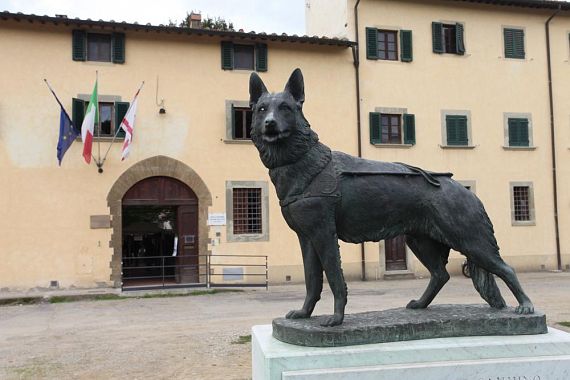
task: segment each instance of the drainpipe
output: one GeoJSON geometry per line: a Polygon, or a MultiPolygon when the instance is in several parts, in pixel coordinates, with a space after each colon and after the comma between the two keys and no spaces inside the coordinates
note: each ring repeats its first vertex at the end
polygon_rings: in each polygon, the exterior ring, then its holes
{"type": "MultiPolygon", "coordinates": [[[[356,99],[357,121],[358,154],[358,158],[362,157],[361,128],[361,120],[360,97],[359,61],[359,38],[358,15],[358,7],[361,0],[357,0],[354,7],[355,27],[355,38],[356,46],[352,47],[353,58],[355,70],[356,90],[356,99]]],[[[361,243],[361,281],[367,281],[366,274],[365,247],[364,243],[361,243]]]]}
{"type": "Polygon", "coordinates": [[[556,241],[557,264],[558,270],[562,270],[559,227],[558,211],[557,180],[556,150],[555,141],[554,107],[553,100],[552,69],[551,61],[550,38],[550,23],[555,16],[561,11],[561,6],[560,4],[558,10],[549,17],[545,23],[547,56],[548,74],[549,98],[550,123],[551,141],[552,163],[553,188],[554,206],[555,233],[556,241]]]}

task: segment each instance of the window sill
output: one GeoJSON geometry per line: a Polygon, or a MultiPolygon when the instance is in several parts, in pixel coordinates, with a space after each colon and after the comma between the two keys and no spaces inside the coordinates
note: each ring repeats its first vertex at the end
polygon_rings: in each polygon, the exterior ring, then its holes
{"type": "Polygon", "coordinates": [[[470,150],[474,149],[478,146],[474,145],[441,145],[440,143],[439,147],[443,149],[455,149],[470,150]]]}
{"type": "Polygon", "coordinates": [[[537,147],[535,146],[527,146],[529,147],[523,146],[519,147],[515,146],[505,146],[501,147],[505,150],[522,151],[533,151],[537,149],[537,147]]]}
{"type": "Polygon", "coordinates": [[[253,144],[253,141],[249,139],[245,139],[241,140],[237,139],[224,139],[223,142],[227,144],[243,144],[248,145],[253,144]]]}
{"type": "Polygon", "coordinates": [[[413,144],[396,144],[376,143],[372,143],[372,145],[378,148],[387,148],[406,149],[411,148],[415,145],[413,144]]]}
{"type": "Polygon", "coordinates": [[[260,242],[269,241],[269,239],[268,234],[237,234],[235,235],[233,234],[228,236],[226,240],[228,244],[229,243],[250,242],[260,242]]]}
{"type": "Polygon", "coordinates": [[[534,221],[512,221],[512,225],[513,227],[526,226],[536,226],[536,222],[534,221]]]}

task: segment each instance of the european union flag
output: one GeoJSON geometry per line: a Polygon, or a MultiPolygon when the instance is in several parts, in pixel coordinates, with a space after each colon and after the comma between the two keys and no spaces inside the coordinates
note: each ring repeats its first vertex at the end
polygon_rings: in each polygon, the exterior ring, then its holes
{"type": "Polygon", "coordinates": [[[71,145],[75,140],[79,134],[75,127],[73,123],[70,119],[67,113],[60,104],[61,109],[60,118],[60,124],[59,137],[57,147],[57,156],[60,167],[64,155],[71,145]]]}

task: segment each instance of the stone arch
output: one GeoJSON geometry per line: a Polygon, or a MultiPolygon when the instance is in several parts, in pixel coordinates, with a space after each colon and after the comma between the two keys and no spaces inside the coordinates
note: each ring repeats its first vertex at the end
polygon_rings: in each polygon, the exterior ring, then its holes
{"type": "Polygon", "coordinates": [[[122,200],[126,192],[139,181],[149,177],[159,176],[172,177],[182,182],[192,189],[198,198],[198,218],[199,254],[209,254],[207,245],[209,236],[207,223],[208,207],[212,205],[212,196],[204,181],[192,168],[180,161],[164,156],[156,156],[141,161],[128,168],[115,182],[108,193],[107,202],[112,218],[112,233],[110,245],[114,250],[110,264],[111,270],[111,279],[116,287],[121,287],[122,237],[122,200]]]}

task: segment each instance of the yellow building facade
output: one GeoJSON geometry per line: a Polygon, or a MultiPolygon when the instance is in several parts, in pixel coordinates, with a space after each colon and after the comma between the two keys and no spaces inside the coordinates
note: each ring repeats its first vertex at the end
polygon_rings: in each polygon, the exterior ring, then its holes
{"type": "MultiPolygon", "coordinates": [[[[305,78],[305,115],[323,142],[333,149],[371,159],[405,162],[435,171],[451,171],[483,201],[494,225],[502,256],[518,270],[554,270],[570,264],[570,196],[570,116],[569,99],[570,19],[564,9],[550,22],[550,32],[559,235],[560,249],[557,253],[545,21],[555,12],[550,8],[509,7],[453,1],[359,1],[357,29],[354,1],[307,1],[307,34],[328,37],[302,37],[153,26],[0,13],[0,39],[3,97],[0,101],[0,156],[2,221],[0,289],[144,286],[167,282],[173,286],[200,284],[239,285],[303,281],[302,259],[296,236],[284,223],[275,191],[252,143],[247,139],[249,74],[256,69],[270,90],[280,92],[293,68],[301,68],[305,78]],[[80,121],[79,104],[89,99],[97,71],[98,79],[102,136],[93,145],[95,160],[99,160],[110,150],[101,172],[83,161],[81,141],[74,141],[59,168],[55,149],[58,139],[59,107],[43,82],[47,78],[70,115],[80,121]],[[120,104],[130,101],[143,80],[130,158],[120,161],[121,139],[111,142],[118,125],[120,104]],[[524,58],[505,58],[505,37],[520,41],[519,29],[523,31],[524,58]],[[528,135],[528,146],[511,145],[517,135],[508,135],[519,119],[528,135]],[[434,53],[434,37],[440,48],[451,51],[434,53]],[[184,261],[185,252],[196,258],[184,261]]],[[[424,274],[425,268],[397,241],[356,245],[340,243],[346,278],[381,278],[387,275],[424,274]]],[[[462,256],[453,252],[447,269],[454,274],[460,270],[462,256]]]]}

